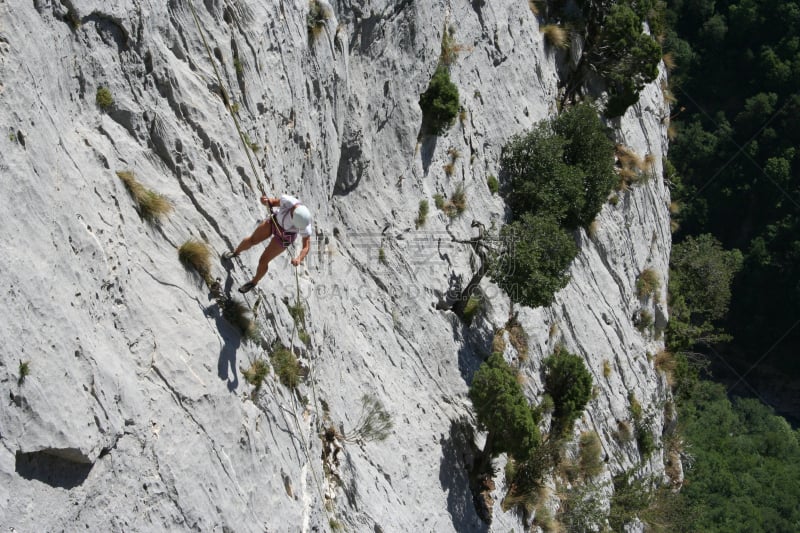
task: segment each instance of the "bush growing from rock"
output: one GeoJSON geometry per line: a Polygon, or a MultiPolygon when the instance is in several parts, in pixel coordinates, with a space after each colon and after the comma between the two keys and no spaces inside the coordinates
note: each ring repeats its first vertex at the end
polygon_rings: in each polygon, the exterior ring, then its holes
{"type": "Polygon", "coordinates": [[[488,432],[484,453],[491,457],[503,453],[507,453],[518,459],[525,460],[539,444],[541,439],[538,428],[533,418],[532,410],[523,393],[515,373],[500,354],[495,353],[486,360],[475,374],[469,391],[469,395],[476,413],[478,424],[488,432]]]}
{"type": "Polygon", "coordinates": [[[293,389],[298,386],[300,378],[300,367],[297,359],[292,351],[277,342],[272,348],[270,356],[271,362],[280,381],[286,387],[293,389]]]}
{"type": "Polygon", "coordinates": [[[553,300],[554,294],[566,285],[569,280],[566,270],[578,251],[571,233],[559,226],[554,217],[525,214],[522,218],[503,227],[500,232],[502,247],[499,253],[490,258],[489,277],[509,294],[514,301],[533,307],[549,305],[553,300]]]}
{"type": "Polygon", "coordinates": [[[96,103],[102,110],[106,111],[110,109],[114,102],[114,100],[110,90],[106,87],[98,87],[96,94],[96,103]]]}
{"type": "Polygon", "coordinates": [[[444,65],[439,65],[435,71],[425,92],[420,95],[419,104],[423,114],[423,125],[425,130],[434,135],[439,135],[443,133],[451,126],[459,111],[459,99],[458,88],[451,82],[448,70],[444,65]]]}
{"type": "Polygon", "coordinates": [[[567,351],[559,346],[553,355],[544,360],[545,376],[545,390],[552,396],[555,406],[553,417],[553,433],[562,434],[571,431],[574,421],[578,418],[591,397],[592,389],[592,378],[582,358],[567,351]]]}
{"type": "Polygon", "coordinates": [[[509,187],[506,197],[514,218],[519,218],[526,212],[551,215],[566,228],[571,229],[588,225],[598,213],[617,180],[614,170],[614,145],[608,138],[593,106],[589,103],[582,103],[568,110],[552,121],[544,121],[527,134],[514,136],[503,148],[501,156],[501,166],[508,177],[509,187]]]}

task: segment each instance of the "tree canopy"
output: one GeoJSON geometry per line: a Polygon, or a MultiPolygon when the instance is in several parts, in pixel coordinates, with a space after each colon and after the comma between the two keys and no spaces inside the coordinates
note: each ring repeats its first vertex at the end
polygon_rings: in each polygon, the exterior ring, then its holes
{"type": "Polygon", "coordinates": [[[532,410],[523,393],[515,373],[499,353],[495,353],[484,362],[475,374],[468,394],[474,407],[479,425],[488,432],[487,443],[485,451],[492,456],[502,453],[508,453],[518,459],[525,460],[540,442],[540,434],[534,419],[532,410]]]}

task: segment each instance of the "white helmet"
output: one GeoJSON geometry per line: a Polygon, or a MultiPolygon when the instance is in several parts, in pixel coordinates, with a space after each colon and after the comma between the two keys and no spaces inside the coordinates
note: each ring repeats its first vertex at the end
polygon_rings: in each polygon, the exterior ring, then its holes
{"type": "Polygon", "coordinates": [[[299,230],[303,230],[310,224],[311,220],[311,214],[309,210],[306,206],[302,205],[297,205],[294,209],[292,217],[292,222],[293,226],[299,230]]]}

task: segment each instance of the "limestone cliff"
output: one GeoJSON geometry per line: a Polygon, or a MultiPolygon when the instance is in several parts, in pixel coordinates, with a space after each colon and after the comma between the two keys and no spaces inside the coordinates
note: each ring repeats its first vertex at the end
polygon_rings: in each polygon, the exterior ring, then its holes
{"type": "MultiPolygon", "coordinates": [[[[0,528],[21,531],[325,531],[338,524],[351,531],[483,531],[466,478],[472,444],[462,428],[474,422],[466,393],[470,379],[511,312],[508,298],[486,279],[487,310],[468,327],[435,305],[454,278],[473,273],[471,250],[450,237],[470,238],[472,219],[497,228],[504,218],[504,202],[487,188],[487,176],[497,174],[499,151],[508,138],[556,112],[559,54],[547,47],[527,2],[346,1],[323,5],[324,23],[310,32],[307,1],[197,0],[194,5],[214,60],[208,55],[188,2],[0,0],[0,215],[3,227],[0,262],[5,308],[0,355],[0,528]],[[218,254],[233,247],[265,213],[258,202],[259,185],[270,194],[293,193],[314,210],[317,231],[312,251],[298,275],[310,344],[293,341],[309,374],[295,396],[272,376],[254,400],[240,372],[265,351],[247,342],[225,321],[205,285],[179,263],[176,249],[190,237],[207,241],[218,254]],[[422,117],[417,101],[437,65],[443,31],[452,25],[459,56],[450,69],[465,111],[447,134],[418,141],[422,117]],[[345,444],[324,466],[322,427],[354,428],[366,393],[382,401],[395,422],[388,440],[345,444]],[[143,222],[117,172],[130,170],[144,186],[168,197],[174,211],[158,225],[143,222]],[[433,194],[449,195],[460,185],[466,190],[467,210],[453,221],[433,207],[433,194]],[[234,103],[256,167],[255,174],[222,98],[222,88],[234,103]],[[414,220],[421,199],[432,202],[427,224],[417,231],[414,220]],[[114,102],[104,110],[95,100],[99,88],[107,87],[114,102]]],[[[662,347],[652,330],[637,331],[633,318],[644,307],[654,314],[656,332],[666,321],[664,289],[670,245],[668,192],[661,177],[661,159],[666,154],[665,108],[657,80],[618,123],[617,140],[641,155],[653,155],[652,176],[604,206],[590,235],[580,232],[580,252],[570,269],[571,280],[548,309],[515,308],[530,341],[525,388],[532,402],[542,397],[541,363],[558,341],[584,358],[594,377],[597,392],[574,431],[597,430],[608,458],[607,478],[642,462],[634,441],[620,445],[614,437],[619,421],[630,420],[629,397],[634,394],[652,420],[658,449],[637,472],[664,474],[660,436],[669,389],[649,358],[662,347]],[[634,284],[645,267],[659,272],[662,290],[641,303],[634,284]]],[[[247,303],[261,298],[256,318],[265,341],[292,342],[295,274],[284,253],[247,303]]],[[[213,274],[231,294],[252,275],[259,252],[253,249],[226,268],[213,257],[213,274]]],[[[505,484],[499,474],[491,530],[520,529],[519,517],[500,508],[505,484]]]]}

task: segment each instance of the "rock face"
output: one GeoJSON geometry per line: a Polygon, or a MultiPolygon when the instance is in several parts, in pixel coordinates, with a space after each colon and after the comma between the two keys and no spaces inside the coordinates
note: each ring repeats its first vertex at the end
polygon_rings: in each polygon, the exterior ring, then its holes
{"type": "MultiPolygon", "coordinates": [[[[503,220],[504,204],[485,184],[507,139],[555,112],[560,56],[545,46],[538,22],[525,2],[340,2],[322,5],[323,24],[309,31],[307,2],[195,1],[200,33],[189,2],[40,0],[0,3],[0,144],[1,266],[6,313],[0,325],[0,388],[5,400],[0,416],[0,528],[21,531],[323,531],[340,526],[351,531],[486,531],[474,507],[466,468],[472,444],[468,382],[511,312],[508,298],[486,280],[487,308],[469,327],[434,305],[453,281],[472,275],[471,251],[449,237],[470,238],[472,219],[497,228],[503,220]],[[179,263],[176,249],[189,238],[206,240],[217,254],[236,245],[263,215],[258,188],[272,195],[292,192],[314,211],[317,235],[297,282],[287,253],[275,260],[256,294],[248,295],[265,342],[292,343],[310,373],[295,395],[271,375],[254,399],[240,372],[266,353],[257,343],[248,343],[225,321],[203,282],[179,263]],[[436,67],[445,27],[452,26],[459,56],[450,69],[465,111],[444,136],[419,138],[422,117],[417,101],[436,67]],[[387,440],[331,443],[324,428],[353,433],[365,393],[383,402],[394,424],[387,440]],[[157,225],[142,220],[116,171],[131,171],[144,186],[168,197],[174,210],[157,225]],[[434,194],[450,195],[460,185],[466,190],[468,210],[453,221],[432,206],[434,194]],[[298,286],[305,308],[309,346],[298,341],[286,303],[294,301],[298,286]],[[245,138],[241,140],[222,99],[215,67],[234,106],[245,138]],[[413,223],[421,200],[429,199],[432,213],[419,231],[413,223]],[[95,101],[99,87],[108,88],[114,102],[104,110],[95,101]],[[457,155],[452,176],[442,168],[457,155]]],[[[662,348],[652,331],[638,332],[631,318],[643,308],[654,314],[656,332],[666,321],[664,290],[670,243],[667,191],[660,176],[666,150],[662,97],[656,81],[618,124],[618,142],[655,159],[651,177],[604,206],[591,233],[580,232],[580,252],[570,269],[571,281],[548,309],[514,308],[530,339],[530,354],[523,366],[527,394],[535,403],[542,396],[541,363],[558,341],[586,359],[597,393],[574,432],[596,429],[609,460],[605,478],[643,462],[635,443],[614,440],[618,421],[630,419],[629,396],[635,396],[653,422],[657,448],[638,473],[664,474],[660,437],[668,388],[648,357],[662,348]],[[659,272],[662,290],[653,298],[640,302],[634,284],[645,267],[659,272]]],[[[224,266],[213,257],[213,271],[229,292],[251,278],[261,247],[224,266]]],[[[500,475],[494,494],[493,531],[520,527],[518,516],[500,509],[505,487],[500,475]]]]}

